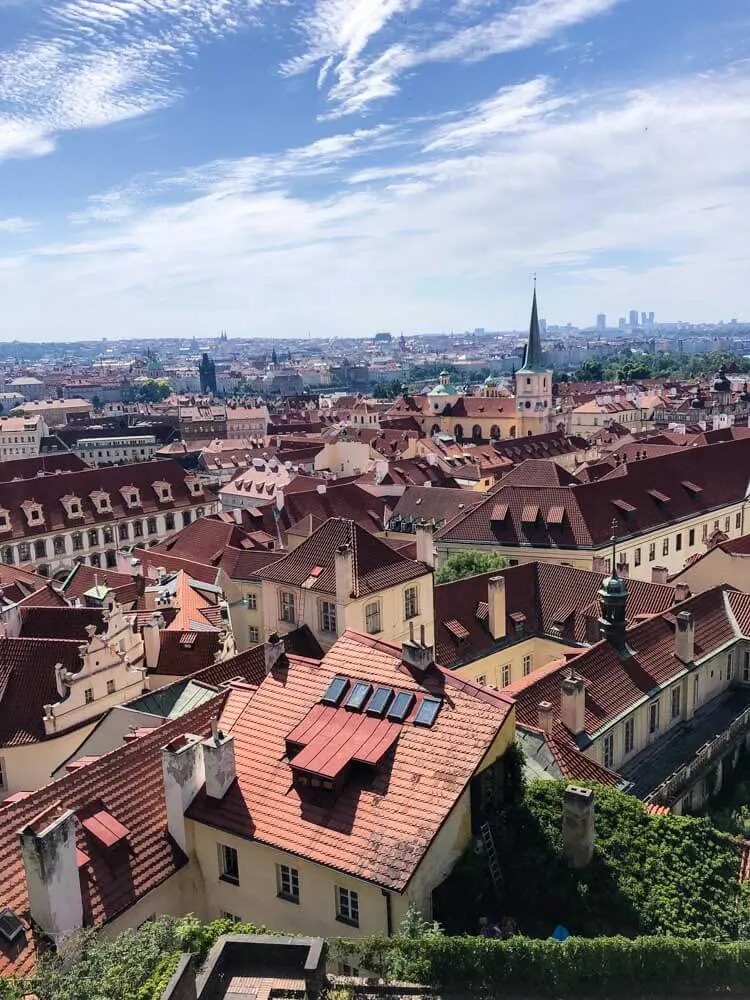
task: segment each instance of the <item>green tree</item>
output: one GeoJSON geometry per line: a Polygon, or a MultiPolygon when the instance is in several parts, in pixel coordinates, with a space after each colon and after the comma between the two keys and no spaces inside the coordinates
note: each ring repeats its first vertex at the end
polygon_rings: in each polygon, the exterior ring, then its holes
{"type": "Polygon", "coordinates": [[[375,399],[393,399],[397,397],[401,394],[403,384],[400,378],[394,378],[389,380],[380,381],[375,384],[372,394],[375,399]]]}
{"type": "Polygon", "coordinates": [[[439,584],[451,582],[483,573],[506,568],[508,564],[507,558],[497,553],[469,551],[465,551],[450,555],[435,573],[435,582],[439,584]]]}
{"type": "Polygon", "coordinates": [[[147,379],[138,387],[138,398],[140,402],[157,402],[167,398],[172,391],[169,382],[165,379],[162,378],[158,379],[147,379]]]}
{"type": "Polygon", "coordinates": [[[604,376],[604,369],[602,364],[599,360],[592,358],[586,358],[573,374],[573,381],[601,381],[604,376]]]}

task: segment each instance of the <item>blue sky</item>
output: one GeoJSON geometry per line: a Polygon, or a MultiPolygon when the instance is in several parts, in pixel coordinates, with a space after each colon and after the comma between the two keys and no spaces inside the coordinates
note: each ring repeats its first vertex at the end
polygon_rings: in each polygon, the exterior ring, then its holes
{"type": "Polygon", "coordinates": [[[750,210],[750,0],[163,0],[0,0],[0,339],[57,340],[128,336],[212,335],[224,327],[234,336],[369,335],[380,329],[411,332],[473,328],[520,328],[527,322],[532,270],[538,273],[542,312],[552,322],[592,323],[598,311],[614,320],[632,308],[655,310],[659,319],[750,319],[750,253],[746,231],[750,210]]]}

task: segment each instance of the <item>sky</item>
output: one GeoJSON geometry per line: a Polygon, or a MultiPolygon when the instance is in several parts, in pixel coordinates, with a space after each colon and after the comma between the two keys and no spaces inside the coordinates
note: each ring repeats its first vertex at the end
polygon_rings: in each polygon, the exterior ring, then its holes
{"type": "Polygon", "coordinates": [[[369,336],[380,330],[410,334],[469,329],[522,329],[528,322],[533,274],[537,274],[541,314],[550,322],[592,325],[599,311],[613,324],[631,309],[654,311],[658,320],[750,319],[750,0],[0,0],[0,339],[45,341],[154,336],[213,336],[224,328],[231,337],[369,336]]]}

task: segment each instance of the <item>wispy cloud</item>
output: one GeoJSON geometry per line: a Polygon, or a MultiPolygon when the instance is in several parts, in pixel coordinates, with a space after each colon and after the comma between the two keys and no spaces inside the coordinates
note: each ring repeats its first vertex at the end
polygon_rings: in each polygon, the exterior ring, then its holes
{"type": "Polygon", "coordinates": [[[283,65],[282,71],[290,74],[302,72],[317,64],[322,64],[318,85],[329,85],[328,96],[332,106],[330,116],[337,116],[360,112],[373,102],[397,94],[403,74],[425,64],[454,61],[472,62],[535,45],[553,38],[562,31],[605,13],[623,0],[524,0],[496,15],[494,5],[478,2],[463,3],[453,10],[461,17],[417,18],[404,24],[403,37],[367,57],[365,51],[397,14],[417,13],[421,0],[360,0],[352,5],[342,0],[317,0],[313,12],[300,19],[299,26],[309,41],[305,52],[283,65]]]}
{"type": "Polygon", "coordinates": [[[27,232],[35,228],[35,223],[29,220],[19,217],[9,217],[7,218],[0,218],[0,233],[17,234],[27,232]]]}

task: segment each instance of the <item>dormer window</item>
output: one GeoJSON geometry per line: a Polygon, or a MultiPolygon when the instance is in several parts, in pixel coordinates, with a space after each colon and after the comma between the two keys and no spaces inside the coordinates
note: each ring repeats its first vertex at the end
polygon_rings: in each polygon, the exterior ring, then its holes
{"type": "Polygon", "coordinates": [[[0,508],[0,532],[10,530],[11,526],[10,517],[10,512],[4,508],[0,508]]]}
{"type": "Polygon", "coordinates": [[[36,525],[44,523],[44,516],[42,506],[34,500],[29,500],[22,503],[22,508],[26,516],[29,525],[36,525]]]}
{"type": "Polygon", "coordinates": [[[66,495],[61,498],[61,502],[65,508],[66,512],[69,517],[79,517],[83,516],[82,504],[79,497],[72,495],[66,495]]]}
{"type": "Polygon", "coordinates": [[[186,478],[186,483],[192,496],[201,496],[203,493],[203,486],[198,478],[186,478]]]}
{"type": "Polygon", "coordinates": [[[93,504],[94,502],[97,512],[101,513],[112,512],[111,499],[109,494],[103,491],[95,491],[90,494],[93,504]]]}
{"type": "Polygon", "coordinates": [[[138,508],[141,504],[140,493],[139,489],[133,486],[122,487],[120,491],[128,508],[138,508]]]}
{"type": "Polygon", "coordinates": [[[162,502],[170,501],[174,498],[172,496],[171,485],[165,481],[154,482],[153,487],[156,493],[158,500],[162,502]]]}

